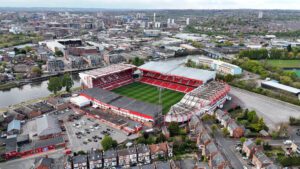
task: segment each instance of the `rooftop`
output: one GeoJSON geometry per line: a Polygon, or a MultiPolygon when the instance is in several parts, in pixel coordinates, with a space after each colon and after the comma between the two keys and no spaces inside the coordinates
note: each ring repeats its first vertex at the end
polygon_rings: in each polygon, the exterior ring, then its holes
{"type": "Polygon", "coordinates": [[[56,134],[62,132],[57,119],[52,118],[54,117],[48,116],[44,116],[40,118],[38,118],[36,119],[37,131],[37,132],[39,136],[43,136],[52,134],[56,134]]]}
{"type": "Polygon", "coordinates": [[[7,130],[8,132],[14,130],[20,130],[21,125],[20,120],[15,120],[15,119],[11,121],[8,125],[7,130]]]}
{"type": "Polygon", "coordinates": [[[149,62],[139,67],[139,69],[147,71],[151,71],[159,73],[166,75],[174,76],[178,76],[201,81],[206,82],[210,80],[215,78],[216,74],[216,72],[215,71],[211,71],[199,69],[191,68],[181,65],[181,62],[171,61],[167,62],[149,62]]]}
{"type": "Polygon", "coordinates": [[[97,69],[91,70],[84,72],[78,74],[84,74],[90,76],[94,78],[98,78],[106,75],[119,72],[131,69],[135,69],[136,67],[136,66],[129,64],[125,64],[122,63],[118,64],[113,64],[109,66],[97,69]]]}
{"type": "Polygon", "coordinates": [[[286,91],[297,95],[300,94],[300,89],[298,89],[293,87],[278,83],[277,81],[263,81],[262,84],[267,85],[271,87],[272,87],[286,91]]]}
{"type": "Polygon", "coordinates": [[[81,92],[83,95],[87,95],[100,101],[104,103],[109,104],[116,107],[144,114],[154,117],[162,110],[162,106],[160,106],[135,100],[127,97],[116,94],[110,91],[98,88],[89,88],[91,89],[86,89],[81,92]]]}
{"type": "Polygon", "coordinates": [[[73,163],[76,164],[87,163],[87,155],[76,155],[78,156],[74,156],[73,159],[73,163]]]}
{"type": "Polygon", "coordinates": [[[103,157],[104,159],[117,158],[117,152],[114,150],[108,150],[103,152],[103,157]]]}

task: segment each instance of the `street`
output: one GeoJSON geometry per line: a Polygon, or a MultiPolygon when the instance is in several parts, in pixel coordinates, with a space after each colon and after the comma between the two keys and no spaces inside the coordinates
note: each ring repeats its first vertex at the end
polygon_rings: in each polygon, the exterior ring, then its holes
{"type": "MultiPolygon", "coordinates": [[[[233,139],[226,139],[218,129],[213,135],[214,135],[214,138],[220,150],[223,152],[227,159],[227,161],[229,161],[231,165],[234,169],[241,169],[243,168],[243,164],[242,163],[243,159],[241,158],[239,158],[238,154],[235,152],[234,151],[235,142],[237,142],[233,139]]],[[[212,132],[209,126],[210,126],[209,124],[205,126],[209,131],[211,134],[212,132]]]]}

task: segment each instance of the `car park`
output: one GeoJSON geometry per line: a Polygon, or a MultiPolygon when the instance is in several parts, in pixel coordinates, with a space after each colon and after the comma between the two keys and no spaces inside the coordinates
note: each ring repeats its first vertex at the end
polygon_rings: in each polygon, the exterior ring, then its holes
{"type": "MultiPolygon", "coordinates": [[[[74,115],[74,117],[78,116],[81,118],[78,120],[74,119],[74,122],[66,122],[65,124],[67,132],[68,137],[69,139],[70,149],[75,152],[82,150],[88,151],[92,148],[98,148],[102,146],[99,143],[105,135],[111,135],[112,138],[118,141],[118,143],[119,143],[127,139],[127,136],[122,132],[117,129],[113,129],[109,126],[106,124],[100,122],[100,121],[93,119],[88,120],[88,117],[84,116],[74,115]],[[86,124],[85,125],[81,125],[81,127],[79,128],[75,126],[79,126],[78,125],[83,123],[83,120],[86,124]],[[109,131],[106,129],[110,128],[109,131]]],[[[68,116],[65,117],[68,118],[68,116]]]]}

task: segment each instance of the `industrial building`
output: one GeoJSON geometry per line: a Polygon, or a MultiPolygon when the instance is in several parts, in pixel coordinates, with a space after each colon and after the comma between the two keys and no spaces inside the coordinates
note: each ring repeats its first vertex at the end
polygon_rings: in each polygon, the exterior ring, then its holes
{"type": "Polygon", "coordinates": [[[265,81],[261,82],[261,86],[265,88],[275,89],[276,90],[281,91],[297,96],[299,99],[300,101],[300,89],[295,88],[290,86],[285,85],[273,80],[268,80],[270,81],[265,81]]]}

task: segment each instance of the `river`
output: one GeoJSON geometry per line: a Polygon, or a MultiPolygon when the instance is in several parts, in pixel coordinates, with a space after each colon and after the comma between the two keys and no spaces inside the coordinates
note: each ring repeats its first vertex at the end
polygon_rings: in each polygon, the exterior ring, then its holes
{"type": "MultiPolygon", "coordinates": [[[[25,85],[18,88],[13,88],[9,90],[4,91],[0,91],[0,108],[7,107],[11,105],[17,104],[28,100],[35,99],[42,97],[45,97],[51,94],[51,93],[47,88],[48,80],[45,81],[36,83],[34,83],[25,85]]],[[[72,87],[79,87],[80,85],[80,80],[78,76],[76,75],[72,75],[72,77],[74,81],[74,86],[72,87]]]]}

